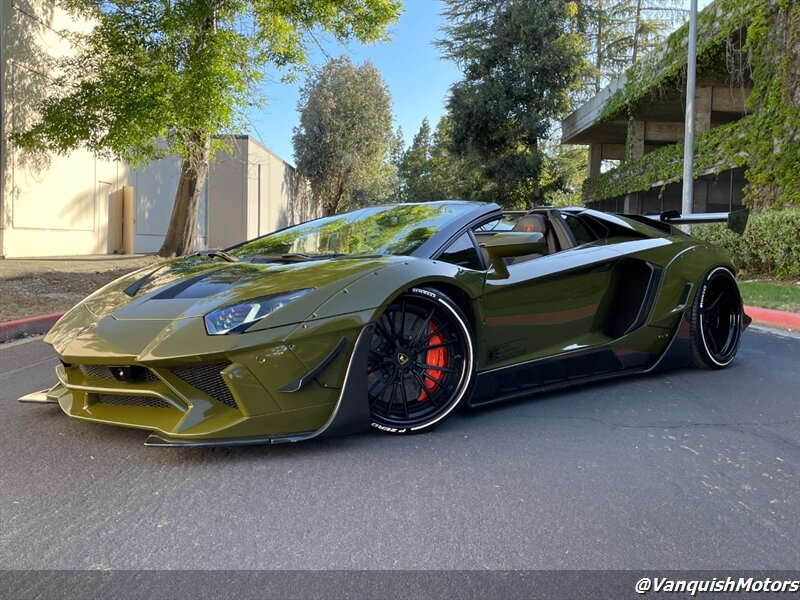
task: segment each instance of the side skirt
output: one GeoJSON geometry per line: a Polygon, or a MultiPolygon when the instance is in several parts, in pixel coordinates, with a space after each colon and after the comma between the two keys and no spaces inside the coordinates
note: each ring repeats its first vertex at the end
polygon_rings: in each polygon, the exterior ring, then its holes
{"type": "Polygon", "coordinates": [[[613,349],[603,348],[551,358],[545,358],[514,366],[478,374],[474,393],[468,404],[471,408],[475,408],[513,400],[528,396],[607,380],[625,376],[657,372],[684,367],[690,365],[689,312],[686,311],[664,352],[660,355],[645,354],[618,356],[613,349]]]}

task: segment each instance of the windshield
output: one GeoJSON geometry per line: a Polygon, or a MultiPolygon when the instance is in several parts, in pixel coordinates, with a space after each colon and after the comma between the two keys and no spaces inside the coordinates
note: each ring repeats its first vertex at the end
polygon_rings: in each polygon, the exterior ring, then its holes
{"type": "Polygon", "coordinates": [[[418,248],[458,214],[474,209],[474,204],[440,203],[403,204],[367,208],[303,223],[256,239],[229,250],[230,254],[239,258],[262,256],[303,255],[311,256],[324,255],[373,255],[377,254],[408,255],[418,248]]]}

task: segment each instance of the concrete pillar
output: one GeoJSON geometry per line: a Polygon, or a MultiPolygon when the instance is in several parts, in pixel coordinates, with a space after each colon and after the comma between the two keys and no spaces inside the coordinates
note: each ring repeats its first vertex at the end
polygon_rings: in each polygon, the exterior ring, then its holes
{"type": "Polygon", "coordinates": [[[713,87],[700,87],[696,89],[695,100],[695,125],[696,133],[708,131],[711,127],[711,115],[713,95],[713,87]]]}
{"type": "Polygon", "coordinates": [[[630,120],[629,125],[630,157],[634,159],[642,157],[644,153],[645,130],[646,124],[644,121],[640,121],[630,120]]]}
{"type": "Polygon", "coordinates": [[[588,159],[588,177],[599,175],[601,171],[602,153],[602,144],[592,144],[589,146],[588,159]]]}

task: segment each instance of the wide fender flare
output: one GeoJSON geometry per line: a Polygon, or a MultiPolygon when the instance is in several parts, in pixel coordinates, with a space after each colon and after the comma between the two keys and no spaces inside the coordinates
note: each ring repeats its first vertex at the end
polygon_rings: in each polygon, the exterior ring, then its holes
{"type": "Polygon", "coordinates": [[[485,277],[485,273],[462,268],[445,262],[422,259],[408,258],[408,260],[370,273],[351,283],[334,294],[321,306],[315,312],[314,318],[322,319],[353,312],[373,311],[376,318],[395,298],[412,288],[430,285],[435,287],[437,283],[456,288],[472,301],[476,300],[480,295],[485,277]]]}
{"type": "Polygon", "coordinates": [[[682,250],[677,254],[665,265],[660,292],[654,308],[651,323],[657,325],[662,322],[669,321],[674,321],[677,314],[682,314],[690,306],[695,293],[705,274],[713,268],[721,266],[729,269],[735,275],[736,269],[732,262],[725,252],[711,245],[703,243],[698,243],[682,250]]]}

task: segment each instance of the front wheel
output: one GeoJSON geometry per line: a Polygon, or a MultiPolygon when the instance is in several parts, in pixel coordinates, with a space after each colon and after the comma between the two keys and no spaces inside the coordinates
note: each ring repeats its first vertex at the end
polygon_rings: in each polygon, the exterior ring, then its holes
{"type": "Polygon", "coordinates": [[[471,332],[463,313],[453,301],[439,291],[426,288],[414,288],[400,296],[388,307],[378,321],[371,341],[367,380],[372,426],[387,433],[400,434],[417,433],[431,428],[446,418],[468,394],[474,377],[474,348],[471,332]]]}
{"type": "Polygon", "coordinates": [[[743,306],[739,290],[733,274],[725,267],[717,267],[709,272],[698,291],[692,307],[691,323],[692,362],[694,367],[713,369],[720,369],[729,365],[734,358],[740,345],[743,327],[743,306]]]}

